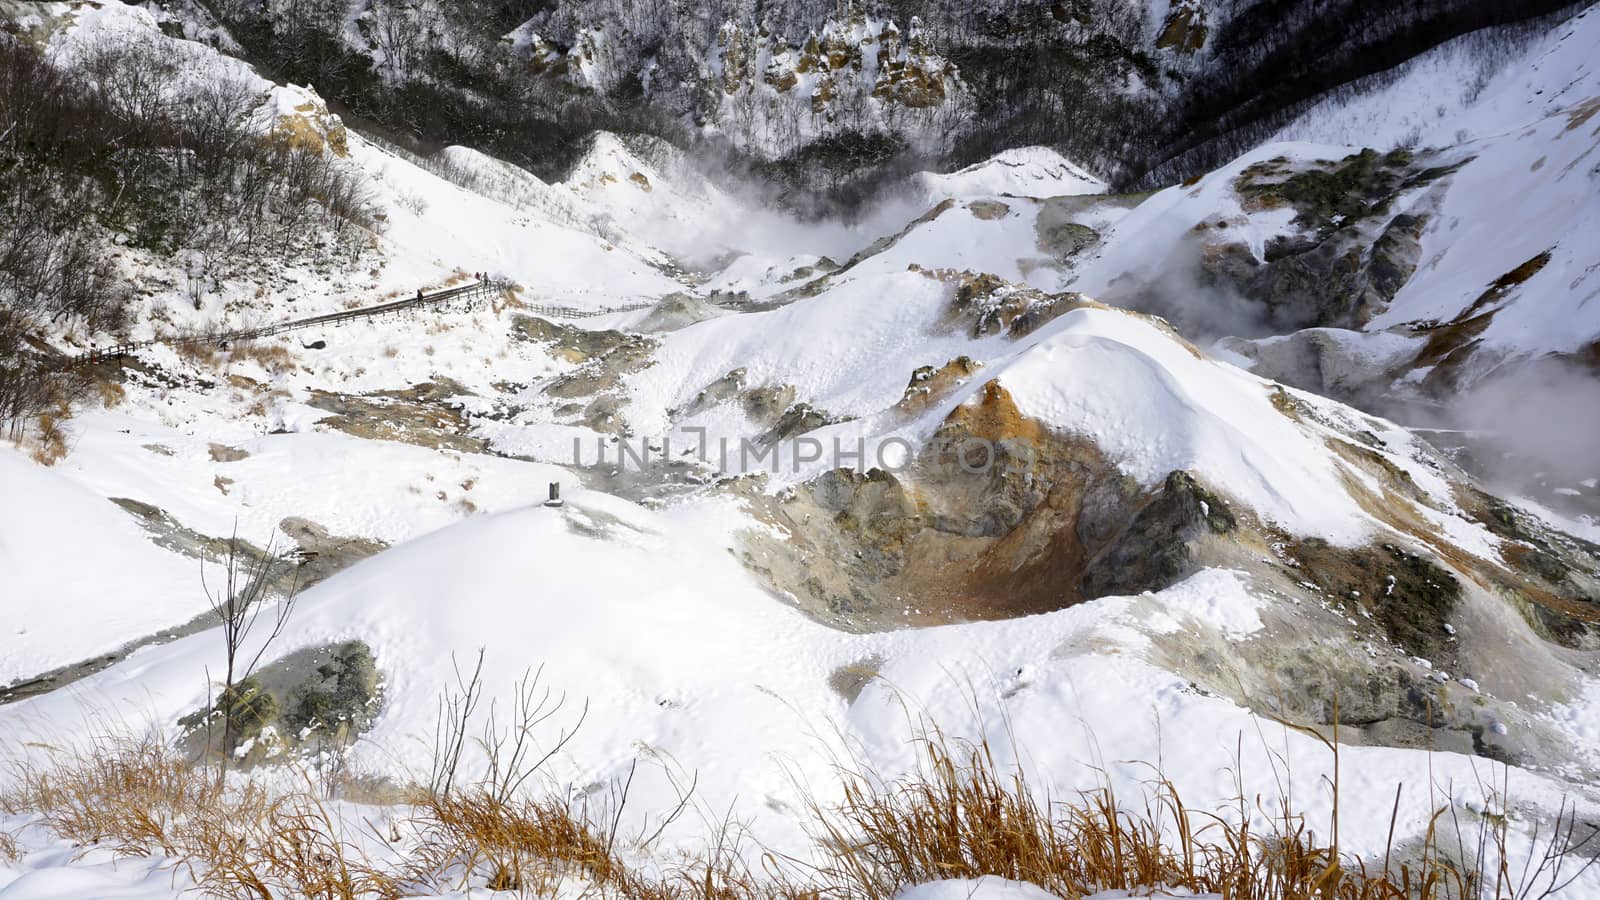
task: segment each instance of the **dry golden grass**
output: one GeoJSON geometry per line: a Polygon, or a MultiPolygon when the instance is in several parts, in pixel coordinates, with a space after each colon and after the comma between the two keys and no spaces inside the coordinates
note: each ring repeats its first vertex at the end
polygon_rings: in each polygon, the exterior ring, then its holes
{"type": "Polygon", "coordinates": [[[233,346],[229,353],[230,361],[254,361],[270,374],[275,376],[283,374],[292,369],[293,363],[288,349],[280,344],[240,343],[233,346]]]}
{"type": "Polygon", "coordinates": [[[0,798],[0,808],[11,814],[30,814],[57,834],[84,848],[103,847],[125,856],[167,855],[186,867],[204,895],[229,900],[270,900],[281,895],[330,898],[393,897],[400,893],[390,877],[374,867],[343,837],[348,833],[311,790],[273,795],[255,782],[224,784],[212,768],[194,766],[154,732],[141,736],[101,733],[88,747],[50,750],[45,761],[32,758],[11,761],[12,790],[0,798]]]}
{"type": "Polygon", "coordinates": [[[512,286],[504,289],[497,297],[491,298],[491,309],[493,314],[498,317],[508,309],[526,309],[528,304],[522,299],[520,287],[512,286]]]}
{"type": "Polygon", "coordinates": [[[178,356],[202,368],[215,366],[219,360],[220,352],[216,345],[208,341],[185,341],[173,344],[173,349],[178,356]]]}
{"type": "Polygon", "coordinates": [[[68,449],[66,441],[66,434],[63,424],[68,414],[64,407],[55,412],[42,414],[37,418],[36,439],[30,453],[32,459],[44,466],[52,466],[66,456],[68,449]]]}
{"type": "Polygon", "coordinates": [[[95,393],[104,408],[112,409],[124,402],[127,396],[126,391],[122,383],[112,378],[96,372],[92,384],[95,393]]]}
{"type": "MultiPolygon", "coordinates": [[[[825,894],[876,900],[893,897],[906,884],[990,875],[1031,882],[1070,900],[1107,890],[1136,891],[1156,886],[1247,900],[1440,897],[1456,894],[1398,892],[1388,879],[1350,870],[1334,848],[1317,843],[1304,821],[1290,814],[1276,819],[1268,834],[1251,831],[1247,807],[1237,817],[1197,812],[1187,807],[1172,783],[1157,776],[1138,806],[1125,805],[1110,786],[1084,792],[1066,801],[1042,800],[1021,772],[1008,773],[996,762],[990,745],[953,742],[937,731],[919,736],[920,766],[911,776],[889,783],[856,768],[843,767],[844,801],[829,809],[813,804],[819,842],[830,854],[818,875],[825,894]]],[[[1428,872],[1438,886],[1464,887],[1463,878],[1440,864],[1428,872]]]]}
{"type": "MultiPolygon", "coordinates": [[[[563,797],[512,790],[539,765],[523,768],[518,744],[488,744],[500,773],[460,789],[436,779],[433,789],[339,776],[334,782],[272,793],[252,779],[237,777],[223,787],[213,768],[194,766],[158,737],[103,736],[87,749],[49,751],[45,761],[12,762],[12,792],[0,796],[0,811],[29,817],[76,843],[134,856],[161,854],[181,861],[206,896],[260,900],[289,896],[327,898],[398,897],[426,887],[447,892],[482,886],[527,897],[547,896],[564,885],[583,886],[587,895],[624,900],[759,900],[763,898],[887,900],[912,883],[990,875],[1034,883],[1069,900],[1107,890],[1213,892],[1229,900],[1443,900],[1468,897],[1559,897],[1561,886],[1586,866],[1570,817],[1533,854],[1543,876],[1513,878],[1497,860],[1506,857],[1506,817],[1486,816],[1465,856],[1490,871],[1457,869],[1444,858],[1440,829],[1456,811],[1442,806],[1419,851],[1377,867],[1342,855],[1288,808],[1267,812],[1239,798],[1224,812],[1195,811],[1159,773],[1132,805],[1107,786],[1060,801],[1041,796],[1022,773],[1002,767],[987,743],[967,744],[932,730],[919,737],[920,764],[909,776],[887,781],[855,765],[841,766],[842,800],[810,806],[820,865],[762,853],[754,870],[731,821],[711,826],[704,851],[646,871],[627,863],[617,831],[628,788],[622,784],[608,816],[576,811],[563,797]],[[390,804],[397,813],[382,827],[368,823],[354,830],[335,815],[325,797],[341,789],[355,802],[390,804]],[[350,837],[366,831],[395,853],[376,864],[350,837]]],[[[627,847],[648,850],[656,838],[639,837],[627,847]]],[[[688,798],[659,821],[676,822],[688,798]]],[[[18,852],[0,833],[0,855],[18,852]]]]}
{"type": "Polygon", "coordinates": [[[471,789],[463,792],[423,797],[413,821],[422,837],[409,863],[414,881],[437,884],[438,873],[457,870],[486,873],[486,886],[494,889],[547,894],[562,882],[577,877],[607,886],[625,877],[625,869],[602,838],[574,817],[566,806],[550,800],[505,801],[482,789],[471,789]]]}
{"type": "Polygon", "coordinates": [[[548,897],[564,884],[580,883],[599,890],[601,896],[629,900],[814,900],[823,896],[814,885],[782,877],[765,877],[751,870],[739,849],[732,824],[721,824],[708,851],[679,859],[657,871],[645,872],[622,861],[615,820],[605,824],[576,814],[560,800],[509,800],[482,786],[465,791],[424,797],[412,822],[422,836],[404,879],[450,890],[461,885],[438,881],[438,873],[476,872],[489,889],[517,892],[521,896],[548,897]]]}
{"type": "MultiPolygon", "coordinates": [[[[1510,836],[1507,815],[1487,812],[1463,828],[1459,811],[1444,794],[1418,846],[1400,860],[1394,850],[1393,820],[1382,864],[1343,855],[1339,849],[1339,744],[1311,730],[1333,755],[1331,843],[1320,839],[1306,819],[1287,805],[1267,810],[1240,794],[1221,811],[1197,810],[1186,805],[1175,786],[1156,770],[1141,798],[1131,805],[1107,786],[1062,800],[1042,799],[1023,773],[1000,767],[987,741],[975,744],[949,739],[935,727],[918,735],[919,766],[910,776],[889,782],[856,765],[840,766],[845,797],[827,808],[813,802],[814,836],[830,859],[811,876],[824,896],[887,900],[908,884],[991,875],[1035,883],[1068,900],[1118,888],[1137,895],[1155,888],[1218,894],[1226,900],[1456,900],[1460,898],[1555,898],[1597,861],[1591,847],[1600,837],[1564,803],[1551,830],[1534,836],[1527,868],[1514,874],[1508,866],[1510,836]]],[[[1507,785],[1485,786],[1485,810],[1505,809],[1507,785]]],[[[1362,802],[1388,804],[1384,798],[1363,797],[1362,802]]]]}

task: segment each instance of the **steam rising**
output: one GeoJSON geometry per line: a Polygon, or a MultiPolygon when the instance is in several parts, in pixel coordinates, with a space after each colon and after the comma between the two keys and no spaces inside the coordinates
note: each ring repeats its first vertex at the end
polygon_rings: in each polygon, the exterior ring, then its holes
{"type": "Polygon", "coordinates": [[[1579,365],[1552,357],[1503,370],[1475,384],[1451,403],[1446,417],[1470,432],[1475,457],[1489,479],[1520,490],[1539,483],[1567,487],[1600,476],[1600,382],[1595,373],[1579,365]]]}

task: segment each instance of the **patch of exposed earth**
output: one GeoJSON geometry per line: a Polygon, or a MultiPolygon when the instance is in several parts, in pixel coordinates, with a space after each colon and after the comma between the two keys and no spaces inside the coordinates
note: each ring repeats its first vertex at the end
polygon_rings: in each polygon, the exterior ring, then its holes
{"type": "MultiPolygon", "coordinates": [[[[773,497],[748,480],[730,486],[768,528],[745,535],[741,557],[776,593],[822,622],[847,630],[869,631],[1048,612],[1107,595],[1129,596],[1138,619],[1162,614],[1153,594],[1205,569],[1230,569],[1251,580],[1254,595],[1276,598],[1262,607],[1263,629],[1247,641],[1183,631],[1152,636],[1158,660],[1206,690],[1300,725],[1341,727],[1341,738],[1384,744],[1446,748],[1534,766],[1577,761],[1571,746],[1518,698],[1552,696],[1580,670],[1600,672],[1600,548],[1562,533],[1492,498],[1441,455],[1423,461],[1457,487],[1450,509],[1424,492],[1386,456],[1377,435],[1318,419],[1318,424],[1345,434],[1328,441],[1349,472],[1347,487],[1363,508],[1394,532],[1365,546],[1341,547],[1284,533],[1190,472],[1176,471],[1148,489],[1126,477],[1090,443],[1027,418],[997,382],[950,412],[903,471],[835,469],[773,497]],[[1439,534],[1432,516],[1461,512],[1479,522],[1503,542],[1492,559],[1466,553],[1439,534]],[[967,468],[958,453],[970,438],[994,449],[990,466],[967,468]]],[[[1016,297],[973,277],[953,308],[957,327],[1003,334],[1039,306],[1078,301],[1025,296],[1009,306],[972,298],[1016,297]]],[[[971,359],[959,359],[915,373],[902,405],[919,412],[979,370],[971,359]]],[[[1291,418],[1317,415],[1281,390],[1280,412],[1291,418]]]]}
{"type": "Polygon", "coordinates": [[[481,454],[488,448],[486,442],[470,434],[470,423],[464,413],[464,404],[449,398],[470,396],[470,392],[446,378],[433,382],[424,382],[406,390],[354,395],[312,389],[306,403],[331,414],[318,420],[318,424],[359,438],[395,441],[436,449],[481,454]]]}

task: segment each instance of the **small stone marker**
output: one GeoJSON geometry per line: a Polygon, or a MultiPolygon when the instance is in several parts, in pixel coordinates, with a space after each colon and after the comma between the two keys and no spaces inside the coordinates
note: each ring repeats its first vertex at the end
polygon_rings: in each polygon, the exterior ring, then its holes
{"type": "Polygon", "coordinates": [[[560,496],[560,482],[551,482],[549,485],[549,497],[544,504],[547,507],[560,507],[564,504],[560,496]]]}

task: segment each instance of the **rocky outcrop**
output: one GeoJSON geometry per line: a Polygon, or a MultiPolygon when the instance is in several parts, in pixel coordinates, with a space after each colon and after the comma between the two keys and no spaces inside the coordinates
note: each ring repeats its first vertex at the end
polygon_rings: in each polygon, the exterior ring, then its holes
{"type": "Polygon", "coordinates": [[[963,354],[936,368],[930,365],[920,367],[913,372],[902,399],[897,403],[897,408],[903,412],[914,415],[922,412],[942,399],[978,371],[982,364],[963,354]]]}
{"type": "Polygon", "coordinates": [[[761,552],[749,555],[780,589],[794,595],[802,607],[828,621],[852,627],[1007,616],[1060,608],[1084,599],[1082,580],[1087,562],[1119,534],[1144,502],[1141,491],[1087,443],[1056,434],[1020,414],[1005,389],[991,382],[975,401],[956,407],[907,470],[892,473],[880,469],[831,471],[779,500],[757,502],[766,517],[789,537],[781,545],[767,546],[767,538],[755,538],[761,552]]]}
{"type": "Polygon", "coordinates": [[[832,416],[825,411],[815,408],[811,404],[802,402],[793,405],[783,412],[768,430],[757,439],[768,445],[793,438],[843,420],[832,416]]]}
{"type": "Polygon", "coordinates": [[[524,340],[551,345],[552,351],[567,362],[581,364],[595,360],[630,343],[629,335],[613,330],[587,330],[528,315],[515,315],[511,324],[513,336],[524,340]]]}
{"type": "Polygon", "coordinates": [[[755,439],[764,444],[771,445],[843,420],[805,402],[796,402],[796,391],[793,385],[748,385],[746,369],[733,370],[705,387],[687,404],[669,412],[676,421],[699,415],[720,404],[737,403],[748,420],[764,430],[755,439]]]}
{"type": "Polygon", "coordinates": [[[1014,339],[1030,333],[1045,323],[1071,310],[1092,303],[1086,297],[1076,293],[1049,294],[1042,291],[1008,282],[990,274],[927,272],[930,276],[952,281],[956,287],[951,310],[953,318],[968,325],[972,337],[977,338],[990,334],[1002,333],[1014,339]]]}
{"type": "Polygon", "coordinates": [[[252,673],[233,687],[232,692],[222,691],[212,706],[183,717],[178,724],[185,729],[184,743],[190,753],[200,758],[225,752],[246,766],[294,759],[306,753],[320,753],[345,747],[373,724],[381,708],[382,679],[370,646],[360,640],[354,640],[296,651],[252,673]],[[224,747],[224,716],[232,717],[232,747],[224,747]]]}
{"type": "Polygon", "coordinates": [[[317,523],[301,517],[288,517],[280,522],[279,529],[295,543],[293,554],[298,566],[300,588],[305,589],[387,548],[383,542],[365,538],[334,535],[317,523]]]}
{"type": "MultiPolygon", "coordinates": [[[[1570,756],[1560,737],[1529,712],[1498,698],[1523,697],[1542,680],[1569,678],[1572,654],[1600,650],[1599,549],[1558,533],[1472,487],[1466,475],[1422,447],[1417,461],[1461,488],[1452,502],[1424,491],[1360,419],[1338,420],[1280,390],[1279,411],[1309,428],[1325,429],[1352,498],[1384,526],[1370,542],[1345,546],[1284,531],[1188,471],[1174,471],[1149,489],[1127,477],[1092,444],[1024,416],[1001,384],[992,381],[948,413],[904,468],[837,469],[773,497],[756,490],[743,496],[770,529],[746,537],[745,563],[802,610],[837,627],[867,630],[1031,614],[1109,595],[1125,597],[1130,621],[1168,617],[1159,592],[1203,569],[1227,568],[1250,580],[1265,627],[1247,640],[1200,628],[1153,629],[1150,639],[1162,664],[1193,679],[1197,690],[1220,693],[1261,712],[1312,728],[1338,725],[1344,741],[1446,748],[1518,763],[1570,756]],[[1433,516],[1463,511],[1505,539],[1499,553],[1471,554],[1442,535],[1433,516]]],[[[917,371],[904,402],[926,412],[920,385],[971,377],[981,370],[960,359],[917,371]]],[[[867,676],[840,673],[841,691],[867,676]]]]}
{"type": "MultiPolygon", "coordinates": [[[[366,439],[396,441],[430,448],[482,454],[487,446],[483,440],[469,434],[470,427],[460,403],[436,399],[421,399],[421,394],[412,393],[418,399],[403,399],[396,393],[361,396],[312,389],[306,403],[330,414],[318,420],[318,425],[366,439]]],[[[411,391],[427,390],[421,386],[411,391]]]]}
{"type": "Polygon", "coordinates": [[[1078,522],[1082,539],[1105,546],[1086,566],[1081,581],[1084,598],[1160,590],[1195,570],[1198,542],[1204,537],[1229,535],[1239,527],[1225,500],[1201,486],[1188,472],[1171,472],[1156,495],[1124,523],[1125,510],[1115,497],[1096,498],[1111,502],[1086,504],[1078,522]]]}
{"type": "Polygon", "coordinates": [[[550,344],[553,354],[577,367],[541,385],[542,394],[560,403],[556,411],[559,416],[604,434],[627,435],[630,429],[625,416],[626,397],[623,388],[625,378],[651,365],[657,342],[644,336],[612,330],[589,331],[531,316],[518,316],[513,319],[514,334],[522,339],[550,344]]]}
{"type": "Polygon", "coordinates": [[[1381,155],[1369,148],[1335,163],[1308,166],[1280,157],[1247,167],[1234,182],[1246,214],[1285,209],[1294,211],[1293,230],[1268,239],[1261,257],[1229,232],[1226,219],[1204,220],[1195,227],[1200,284],[1230,293],[1259,308],[1260,328],[1272,334],[1313,327],[1359,328],[1384,309],[1416,269],[1420,256],[1420,240],[1428,215],[1419,209],[1394,214],[1392,207],[1399,196],[1449,174],[1465,160],[1440,165],[1401,149],[1381,155]]]}

